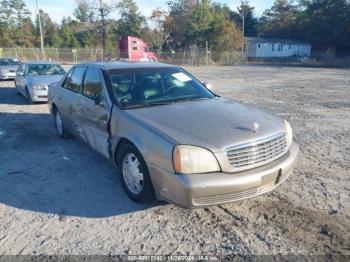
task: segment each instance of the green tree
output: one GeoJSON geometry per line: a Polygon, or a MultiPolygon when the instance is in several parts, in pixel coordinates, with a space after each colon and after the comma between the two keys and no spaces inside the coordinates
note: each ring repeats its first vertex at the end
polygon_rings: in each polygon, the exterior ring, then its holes
{"type": "Polygon", "coordinates": [[[82,23],[87,23],[93,20],[93,14],[89,5],[87,1],[85,0],[82,0],[78,1],[78,7],[74,10],[73,15],[82,23]]]}
{"type": "Polygon", "coordinates": [[[27,42],[28,38],[28,33],[29,35],[31,31],[27,32],[25,32],[23,24],[24,19],[26,23],[26,27],[28,28],[28,22],[30,23],[32,22],[28,20],[31,14],[22,0],[9,0],[8,3],[8,7],[10,8],[9,13],[10,11],[10,19],[9,19],[11,31],[12,31],[12,36],[16,44],[16,45],[25,46],[31,45],[31,44],[27,42]]]}
{"type": "Polygon", "coordinates": [[[203,46],[208,39],[209,35],[214,29],[214,24],[215,16],[213,7],[209,5],[209,1],[203,1],[202,3],[195,6],[191,11],[188,19],[188,23],[185,29],[186,34],[187,38],[191,44],[198,44],[203,46]]]}
{"type": "Polygon", "coordinates": [[[35,28],[32,21],[30,17],[28,18],[23,18],[21,28],[16,30],[16,45],[20,46],[21,47],[32,47],[34,42],[35,42],[35,28]]]}
{"type": "Polygon", "coordinates": [[[265,11],[260,19],[259,24],[259,35],[265,37],[293,38],[296,34],[297,30],[296,25],[298,14],[298,7],[292,3],[295,1],[283,0],[276,0],[273,6],[269,9],[265,11]]]}
{"type": "Polygon", "coordinates": [[[313,43],[316,48],[332,48],[340,52],[350,51],[350,2],[346,0],[314,0],[310,1],[301,1],[301,7],[303,11],[299,16],[298,23],[299,32],[298,37],[306,41],[313,43]]]}
{"type": "Polygon", "coordinates": [[[79,47],[79,43],[75,36],[73,28],[71,24],[72,23],[72,19],[69,17],[65,18],[63,18],[61,26],[61,38],[62,40],[61,47],[65,47],[74,48],[79,47]]]}
{"type": "Polygon", "coordinates": [[[9,0],[9,7],[11,8],[12,12],[12,16],[15,22],[18,26],[21,26],[22,24],[22,20],[25,18],[29,17],[31,14],[29,10],[27,8],[25,4],[22,0],[9,0]]]}
{"type": "Polygon", "coordinates": [[[93,22],[96,24],[96,28],[99,34],[102,47],[102,56],[104,60],[104,54],[107,46],[108,36],[108,27],[110,22],[109,15],[116,10],[117,6],[116,2],[112,0],[111,1],[95,0],[90,5],[90,9],[92,13],[94,20],[93,22]]]}
{"type": "Polygon", "coordinates": [[[160,8],[154,9],[150,18],[154,23],[155,27],[153,31],[155,44],[156,47],[159,54],[161,51],[163,46],[169,37],[170,35],[170,31],[168,25],[167,27],[167,22],[168,22],[170,18],[168,14],[168,12],[163,9],[160,8]]]}
{"type": "Polygon", "coordinates": [[[238,28],[242,28],[243,26],[243,16],[244,14],[245,26],[244,30],[245,32],[245,36],[249,37],[253,37],[257,36],[258,20],[254,13],[255,7],[254,7],[250,5],[246,2],[242,1],[240,6],[237,9],[237,11],[231,11],[230,14],[231,19],[232,19],[238,28]]]}
{"type": "Polygon", "coordinates": [[[171,41],[169,41],[173,48],[179,47],[183,47],[187,45],[187,36],[185,30],[184,30],[187,26],[189,22],[189,16],[191,12],[198,2],[197,0],[173,0],[168,2],[169,14],[169,18],[165,25],[170,31],[170,37],[171,41]]]}
{"type": "MultiPolygon", "coordinates": [[[[41,9],[39,10],[40,14],[41,22],[42,26],[44,42],[44,45],[48,47],[59,47],[62,43],[61,39],[60,38],[60,30],[59,25],[52,21],[52,20],[49,15],[42,10],[41,9]]],[[[35,22],[36,26],[36,46],[40,46],[40,35],[39,26],[38,15],[35,22]]]]}
{"type": "Polygon", "coordinates": [[[10,22],[12,11],[7,0],[4,0],[0,2],[0,43],[1,47],[9,47],[14,45],[14,44],[10,22]]]}
{"type": "Polygon", "coordinates": [[[141,15],[135,1],[131,0],[121,0],[119,4],[118,5],[118,9],[120,13],[120,18],[118,21],[118,26],[116,30],[116,34],[120,37],[125,36],[129,36],[142,37],[143,28],[145,27],[145,17],[141,15]]]}

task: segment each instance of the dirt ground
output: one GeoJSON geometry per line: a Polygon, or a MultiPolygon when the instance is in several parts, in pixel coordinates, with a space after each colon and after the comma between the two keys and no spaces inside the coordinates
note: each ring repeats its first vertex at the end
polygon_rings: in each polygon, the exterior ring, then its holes
{"type": "Polygon", "coordinates": [[[17,94],[12,81],[2,81],[0,85],[0,255],[9,254],[105,254],[112,255],[127,254],[140,255],[171,254],[196,255],[203,254],[228,255],[237,254],[244,257],[261,254],[350,254],[350,70],[273,67],[236,66],[232,67],[195,67],[187,69],[201,80],[212,83],[217,94],[258,106],[288,119],[293,127],[296,140],[300,144],[301,151],[294,173],[290,179],[275,191],[261,197],[229,204],[194,210],[187,210],[173,205],[156,202],[148,205],[135,204],[125,196],[113,165],[83,144],[74,139],[60,140],[57,136],[46,104],[27,105],[24,98],[17,94]]]}

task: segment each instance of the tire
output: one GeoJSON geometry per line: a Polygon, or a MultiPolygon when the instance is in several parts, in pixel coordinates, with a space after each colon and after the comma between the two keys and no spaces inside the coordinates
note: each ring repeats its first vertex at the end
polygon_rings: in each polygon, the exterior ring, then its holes
{"type": "Polygon", "coordinates": [[[141,154],[135,146],[129,143],[122,144],[119,150],[117,158],[118,168],[118,172],[121,179],[122,185],[125,192],[132,201],[145,203],[150,202],[155,199],[154,191],[151,180],[150,175],[146,163],[143,158],[141,154]]]}
{"type": "Polygon", "coordinates": [[[65,139],[69,138],[69,134],[67,130],[64,125],[61,115],[61,114],[58,109],[55,109],[54,112],[54,117],[55,125],[57,133],[60,138],[65,139]]]}
{"type": "Polygon", "coordinates": [[[29,105],[30,103],[30,105],[34,104],[34,102],[31,97],[29,91],[27,87],[26,87],[25,91],[26,89],[26,97],[29,105]]]}
{"type": "Polygon", "coordinates": [[[16,91],[18,95],[22,95],[17,86],[17,84],[15,80],[14,81],[15,86],[16,90],[16,91]]]}

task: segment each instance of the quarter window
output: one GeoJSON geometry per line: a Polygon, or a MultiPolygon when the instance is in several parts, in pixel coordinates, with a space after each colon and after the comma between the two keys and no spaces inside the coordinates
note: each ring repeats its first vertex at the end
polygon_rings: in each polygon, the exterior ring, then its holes
{"type": "Polygon", "coordinates": [[[83,88],[83,95],[92,99],[94,98],[95,94],[101,94],[102,87],[101,83],[101,79],[99,73],[96,69],[90,68],[88,68],[85,76],[83,88]]]}

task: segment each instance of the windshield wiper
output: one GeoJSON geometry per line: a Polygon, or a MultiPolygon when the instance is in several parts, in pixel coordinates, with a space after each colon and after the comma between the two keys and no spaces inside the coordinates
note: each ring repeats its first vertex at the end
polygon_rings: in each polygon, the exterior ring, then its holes
{"type": "Polygon", "coordinates": [[[209,100],[211,98],[205,97],[197,97],[193,98],[190,98],[176,101],[178,102],[182,102],[195,101],[205,100],[209,100]]]}
{"type": "Polygon", "coordinates": [[[136,104],[128,106],[125,106],[124,109],[129,109],[142,108],[158,106],[168,105],[174,103],[172,102],[150,102],[148,103],[136,104]]]}

